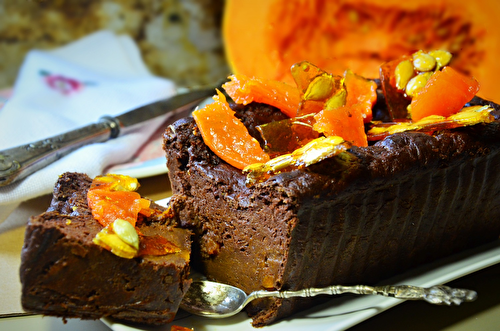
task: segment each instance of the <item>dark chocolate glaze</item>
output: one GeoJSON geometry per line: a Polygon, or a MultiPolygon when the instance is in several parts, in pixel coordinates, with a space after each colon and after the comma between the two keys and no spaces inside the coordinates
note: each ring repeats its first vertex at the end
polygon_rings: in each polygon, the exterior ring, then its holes
{"type": "MultiPolygon", "coordinates": [[[[190,231],[174,227],[168,220],[150,218],[143,221],[139,228],[144,235],[161,235],[182,248],[181,252],[162,256],[147,256],[131,259],[121,258],[92,243],[92,239],[103,228],[92,216],[87,204],[86,195],[92,180],[85,175],[76,173],[65,173],[58,180],[54,190],[53,200],[47,212],[30,219],[26,229],[25,242],[22,250],[20,274],[22,286],[22,306],[28,312],[69,318],[98,319],[104,317],[112,317],[120,320],[148,324],[165,324],[173,319],[183,296],[189,287],[189,276],[190,231]]],[[[157,205],[153,205],[159,210],[164,208],[157,205]]]]}
{"type": "MultiPolygon", "coordinates": [[[[263,182],[247,186],[242,172],[224,162],[205,145],[193,119],[187,118],[170,125],[164,135],[164,146],[173,194],[171,205],[183,226],[192,227],[195,233],[193,255],[197,265],[209,278],[243,288],[247,293],[260,289],[297,289],[335,284],[371,284],[419,265],[498,239],[500,232],[500,179],[497,168],[500,164],[500,132],[498,122],[429,135],[412,132],[395,134],[366,148],[353,147],[347,152],[304,169],[282,172],[263,182]]],[[[266,299],[253,303],[247,310],[256,326],[264,326],[318,302],[310,299],[266,299]]],[[[240,107],[234,109],[253,133],[252,118],[259,118],[266,106],[254,104],[243,112],[240,107]]],[[[487,102],[476,98],[471,103],[487,102]]]]}

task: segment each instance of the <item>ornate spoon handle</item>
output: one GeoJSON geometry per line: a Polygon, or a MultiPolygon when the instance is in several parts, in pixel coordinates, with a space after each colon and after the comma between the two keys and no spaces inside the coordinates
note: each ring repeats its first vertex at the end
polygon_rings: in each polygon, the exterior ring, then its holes
{"type": "Polygon", "coordinates": [[[363,285],[349,286],[335,285],[330,287],[320,288],[309,288],[297,291],[257,291],[250,294],[247,299],[245,304],[254,299],[268,297],[290,298],[293,297],[313,297],[319,295],[337,295],[346,293],[350,293],[364,295],[382,295],[388,297],[392,297],[407,300],[424,300],[432,304],[445,305],[459,305],[463,302],[468,302],[473,301],[478,297],[475,291],[464,289],[451,288],[447,286],[435,286],[427,288],[405,285],[394,286],[396,285],[378,286],[374,287],[363,285]]]}

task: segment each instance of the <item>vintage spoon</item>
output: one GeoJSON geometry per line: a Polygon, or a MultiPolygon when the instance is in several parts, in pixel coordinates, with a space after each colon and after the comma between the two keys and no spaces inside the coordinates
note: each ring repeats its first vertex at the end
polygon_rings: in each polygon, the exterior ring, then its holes
{"type": "Polygon", "coordinates": [[[242,290],[236,287],[220,283],[203,280],[197,280],[192,283],[181,303],[181,308],[191,314],[212,318],[224,318],[232,316],[238,313],[251,301],[258,298],[273,297],[280,298],[303,297],[311,297],[319,295],[337,295],[345,293],[364,295],[381,295],[406,300],[424,300],[432,304],[445,305],[458,305],[464,302],[474,301],[477,297],[477,293],[471,290],[451,288],[446,286],[435,286],[428,288],[404,285],[370,286],[361,285],[351,286],[336,285],[323,288],[309,288],[297,291],[255,291],[248,295],[242,290]]]}

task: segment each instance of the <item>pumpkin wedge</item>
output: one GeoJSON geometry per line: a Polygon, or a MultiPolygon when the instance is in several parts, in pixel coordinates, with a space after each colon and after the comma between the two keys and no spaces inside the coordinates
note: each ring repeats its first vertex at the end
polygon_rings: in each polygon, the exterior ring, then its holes
{"type": "Polygon", "coordinates": [[[306,60],[328,72],[340,75],[347,69],[367,78],[377,78],[380,65],[404,54],[409,54],[417,50],[445,49],[453,54],[452,66],[468,76],[474,76],[481,84],[480,96],[500,102],[500,92],[497,88],[497,76],[500,71],[500,63],[497,59],[500,37],[497,27],[497,19],[500,15],[500,2],[496,0],[483,0],[467,1],[445,0],[440,1],[430,0],[351,0],[339,1],[317,0],[226,0],[223,24],[223,33],[227,58],[234,73],[255,77],[283,81],[293,85],[290,68],[293,64],[306,60]]]}

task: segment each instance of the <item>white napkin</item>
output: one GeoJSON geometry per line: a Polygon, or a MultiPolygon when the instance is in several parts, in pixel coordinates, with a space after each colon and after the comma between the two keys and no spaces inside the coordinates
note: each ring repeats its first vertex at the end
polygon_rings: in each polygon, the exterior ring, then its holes
{"type": "MultiPolygon", "coordinates": [[[[45,51],[33,50],[27,54],[16,81],[12,97],[0,111],[0,150],[35,141],[62,133],[98,121],[102,115],[117,115],[129,110],[170,96],[175,93],[175,85],[169,80],[151,75],[142,61],[138,48],[129,36],[118,36],[108,31],[100,31],[53,51],[45,51]]],[[[5,220],[8,214],[21,202],[51,192],[59,175],[67,171],[76,171],[86,173],[91,177],[102,174],[103,170],[110,165],[124,163],[132,157],[135,151],[141,147],[163,122],[164,118],[160,118],[134,132],[103,143],[94,144],[83,147],[19,182],[0,188],[0,221],[5,220]]]]}

